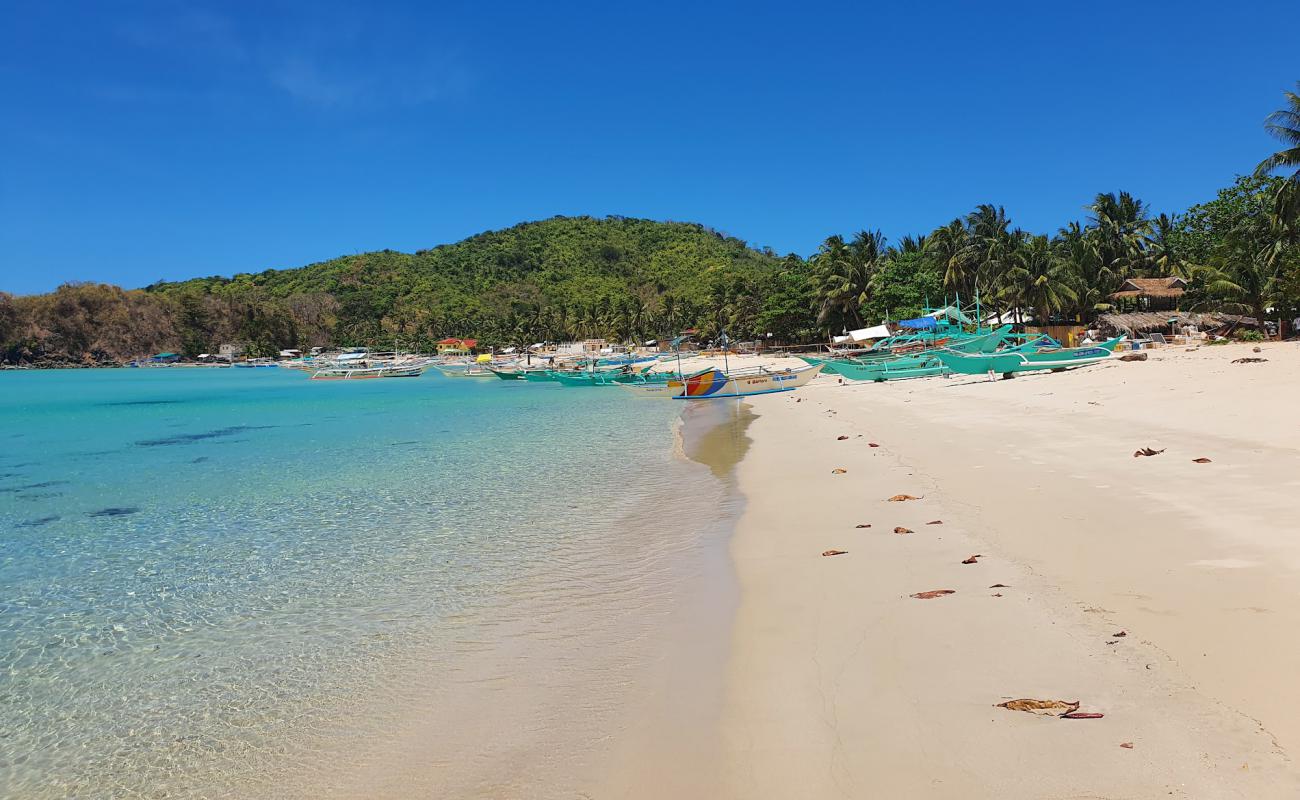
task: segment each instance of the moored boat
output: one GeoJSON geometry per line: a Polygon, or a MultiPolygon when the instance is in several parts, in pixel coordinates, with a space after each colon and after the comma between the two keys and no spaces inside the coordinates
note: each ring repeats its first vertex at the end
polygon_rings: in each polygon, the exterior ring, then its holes
{"type": "Polygon", "coordinates": [[[1037,370],[1061,370],[1094,364],[1111,358],[1117,345],[1125,338],[1121,336],[1095,345],[1035,352],[1005,351],[989,354],[966,354],[948,350],[936,353],[937,358],[952,372],[970,375],[994,375],[1037,370]]]}
{"type": "Polygon", "coordinates": [[[695,399],[722,399],[791,391],[806,384],[822,371],[822,365],[808,365],[802,367],[779,369],[756,367],[728,372],[712,367],[682,378],[672,378],[663,382],[640,382],[618,383],[620,387],[634,396],[652,398],[695,399]]]}

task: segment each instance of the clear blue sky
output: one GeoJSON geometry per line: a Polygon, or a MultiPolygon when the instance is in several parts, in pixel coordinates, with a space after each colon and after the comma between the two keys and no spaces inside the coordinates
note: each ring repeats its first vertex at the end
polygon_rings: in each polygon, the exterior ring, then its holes
{"type": "Polygon", "coordinates": [[[0,1],[0,289],[23,293],[49,290],[66,280],[99,280],[137,287],[156,280],[296,266],[346,253],[385,248],[414,250],[522,221],[560,214],[609,214],[698,221],[777,251],[810,254],[827,234],[879,227],[891,238],[926,231],[985,201],[1005,205],[1015,225],[1045,233],[1083,215],[1081,208],[1098,191],[1129,190],[1165,212],[1208,198],[1275,148],[1260,124],[1300,77],[1295,2],[776,3],[618,3],[44,2],[0,1]]]}

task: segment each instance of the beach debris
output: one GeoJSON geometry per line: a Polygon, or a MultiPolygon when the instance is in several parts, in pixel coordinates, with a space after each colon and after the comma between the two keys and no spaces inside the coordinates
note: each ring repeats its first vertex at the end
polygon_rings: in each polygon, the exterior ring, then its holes
{"type": "Polygon", "coordinates": [[[1124,638],[1129,634],[1124,630],[1122,630],[1111,635],[1115,638],[1124,638]]]}
{"type": "Polygon", "coordinates": [[[1230,363],[1236,364],[1259,363],[1264,363],[1269,360],[1264,358],[1244,357],[1242,358],[1235,359],[1230,363]]]}
{"type": "Polygon", "coordinates": [[[913,530],[900,526],[895,527],[893,532],[896,534],[908,534],[913,533],[913,530]]]}
{"type": "Polygon", "coordinates": [[[1143,362],[1148,360],[1148,354],[1144,352],[1138,352],[1136,353],[1131,353],[1120,356],[1118,360],[1125,362],[1143,362]]]}
{"type": "Polygon", "coordinates": [[[947,589],[939,589],[937,590],[930,590],[916,593],[909,596],[916,599],[932,599],[948,595],[955,593],[955,590],[947,589]]]}
{"type": "Polygon", "coordinates": [[[1003,596],[1001,593],[995,593],[990,596],[995,597],[999,597],[999,598],[1003,596]]]}
{"type": "Polygon", "coordinates": [[[831,550],[824,551],[821,555],[824,557],[830,557],[835,556],[842,555],[847,553],[847,551],[831,549],[831,550]]]}
{"type": "Polygon", "coordinates": [[[1165,449],[1156,450],[1149,447],[1143,447],[1134,452],[1134,457],[1154,456],[1163,453],[1165,449]]]}
{"type": "Polygon", "coordinates": [[[997,583],[987,587],[991,589],[998,588],[1010,588],[1009,586],[1001,583],[997,583]]]}
{"type": "Polygon", "coordinates": [[[1100,719],[1104,717],[1104,714],[1095,712],[1077,712],[1077,711],[1059,715],[1062,719],[1100,719]]]}
{"type": "Polygon", "coordinates": [[[923,499],[922,497],[913,496],[908,494],[898,494],[888,498],[888,502],[900,502],[923,499]]]}
{"type": "Polygon", "coordinates": [[[1202,464],[1208,463],[1212,463],[1211,459],[1204,457],[1198,457],[1200,458],[1192,459],[1193,463],[1202,464]]]}
{"type": "Polygon", "coordinates": [[[1118,644],[1118,640],[1111,640],[1104,643],[1107,645],[1113,645],[1118,644]]]}
{"type": "Polygon", "coordinates": [[[872,448],[877,448],[881,446],[877,443],[873,442],[868,442],[868,446],[872,448]]]}
{"type": "Polygon", "coordinates": [[[836,468],[832,470],[832,474],[838,475],[841,474],[846,474],[847,470],[843,468],[836,468]]]}
{"type": "Polygon", "coordinates": [[[868,523],[864,523],[862,524],[857,524],[854,528],[861,529],[872,528],[872,525],[868,523]]]}
{"type": "Polygon", "coordinates": [[[841,435],[837,437],[837,441],[841,441],[849,439],[850,437],[846,435],[841,435]]]}
{"type": "Polygon", "coordinates": [[[795,402],[798,403],[802,402],[802,398],[796,398],[795,402]]]}
{"type": "Polygon", "coordinates": [[[1258,353],[1262,352],[1262,348],[1258,346],[1256,346],[1252,348],[1252,352],[1257,353],[1258,353]]]}
{"type": "Polygon", "coordinates": [[[995,707],[1000,707],[1010,710],[1049,716],[1060,716],[1076,712],[1080,706],[1080,701],[1047,700],[1024,698],[1012,700],[997,704],[995,707]]]}
{"type": "Polygon", "coordinates": [[[1119,745],[1121,748],[1130,749],[1134,748],[1134,742],[1121,742],[1119,745]]]}
{"type": "Polygon", "coordinates": [[[943,524],[943,520],[935,519],[937,520],[933,520],[926,523],[928,525],[939,525],[943,524]]]}
{"type": "Polygon", "coordinates": [[[978,559],[983,556],[981,554],[973,554],[959,563],[966,565],[974,564],[978,563],[978,559]]]}

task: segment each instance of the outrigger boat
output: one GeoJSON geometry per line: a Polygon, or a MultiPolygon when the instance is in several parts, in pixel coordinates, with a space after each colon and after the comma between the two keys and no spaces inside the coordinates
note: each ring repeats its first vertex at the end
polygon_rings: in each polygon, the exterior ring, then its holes
{"type": "Polygon", "coordinates": [[[1006,351],[988,354],[966,354],[947,350],[936,353],[937,358],[952,372],[969,375],[1006,375],[1018,372],[1038,370],[1061,370],[1094,364],[1111,358],[1117,346],[1126,337],[1120,336],[1095,345],[1036,352],[1006,351]]]}
{"type": "Polygon", "coordinates": [[[434,365],[434,368],[447,378],[491,378],[496,377],[492,371],[478,364],[455,364],[453,365],[434,365]]]}
{"type": "Polygon", "coordinates": [[[616,384],[637,397],[685,399],[714,399],[733,398],[791,391],[806,384],[822,371],[822,364],[776,370],[764,367],[747,368],[728,372],[712,367],[682,378],[671,377],[664,382],[630,382],[616,384]]]}
{"type": "Polygon", "coordinates": [[[419,377],[423,374],[425,367],[421,365],[386,365],[384,366],[336,366],[319,369],[310,376],[310,380],[354,380],[384,378],[419,377]]]}

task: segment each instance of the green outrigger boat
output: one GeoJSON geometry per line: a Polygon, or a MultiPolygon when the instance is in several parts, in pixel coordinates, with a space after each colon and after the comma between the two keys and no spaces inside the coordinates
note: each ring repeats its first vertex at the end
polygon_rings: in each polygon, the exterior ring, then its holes
{"type": "Polygon", "coordinates": [[[935,354],[945,367],[954,373],[970,375],[1005,375],[1018,372],[1038,370],[1061,370],[1094,364],[1111,358],[1117,346],[1126,337],[1120,336],[1095,345],[1038,352],[998,352],[987,354],[973,354],[944,350],[935,354]]]}
{"type": "MultiPolygon", "coordinates": [[[[903,329],[875,343],[871,348],[845,356],[835,357],[800,355],[800,359],[811,365],[823,365],[823,374],[839,375],[855,380],[874,380],[874,377],[856,377],[863,372],[855,366],[889,362],[895,367],[904,368],[905,362],[896,361],[902,357],[921,357],[933,350],[945,347],[967,348],[973,342],[982,342],[990,333],[1005,333],[1011,326],[1004,326],[996,331],[981,327],[953,304],[939,309],[926,309],[925,316],[896,323],[903,329]],[[966,330],[966,325],[974,325],[976,329],[973,333],[966,330]]],[[[915,363],[908,368],[920,367],[915,363]]]]}
{"type": "MultiPolygon", "coordinates": [[[[949,370],[936,357],[937,350],[929,350],[913,355],[902,355],[866,361],[847,359],[833,361],[835,373],[846,379],[857,381],[880,381],[924,377],[942,374],[949,370]]],[[[950,349],[961,352],[990,353],[1013,338],[1010,325],[1005,325],[993,331],[978,335],[967,335],[950,345],[950,349]]],[[[1052,340],[1039,336],[1032,341],[1052,340]]]]}

